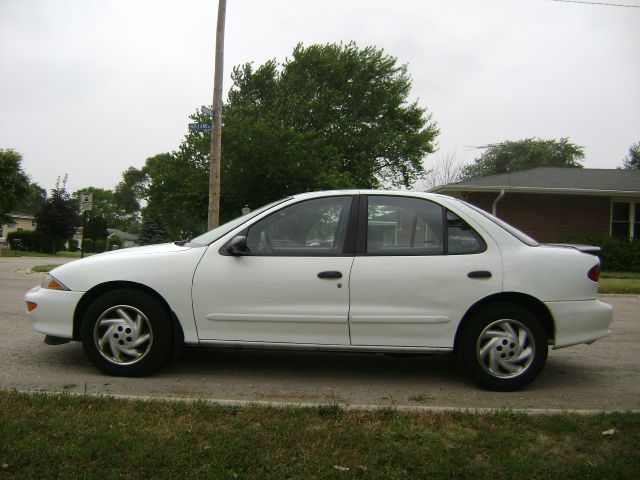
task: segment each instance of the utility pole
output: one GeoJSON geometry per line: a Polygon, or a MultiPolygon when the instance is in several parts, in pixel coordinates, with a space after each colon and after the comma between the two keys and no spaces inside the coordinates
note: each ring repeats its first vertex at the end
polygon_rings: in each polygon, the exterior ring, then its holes
{"type": "Polygon", "coordinates": [[[215,61],[213,98],[213,112],[211,138],[210,174],[209,185],[208,226],[209,231],[219,225],[220,211],[220,171],[221,149],[222,93],[224,47],[224,35],[226,8],[226,0],[219,0],[216,36],[215,61]]]}

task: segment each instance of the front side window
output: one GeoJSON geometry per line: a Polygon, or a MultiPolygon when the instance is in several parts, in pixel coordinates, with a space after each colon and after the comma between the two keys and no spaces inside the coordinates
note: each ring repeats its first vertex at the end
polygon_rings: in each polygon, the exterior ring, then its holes
{"type": "Polygon", "coordinates": [[[343,254],[349,218],[350,208],[352,200],[351,196],[340,196],[315,199],[301,202],[284,208],[251,226],[247,234],[247,246],[253,255],[336,255],[343,254]]]}

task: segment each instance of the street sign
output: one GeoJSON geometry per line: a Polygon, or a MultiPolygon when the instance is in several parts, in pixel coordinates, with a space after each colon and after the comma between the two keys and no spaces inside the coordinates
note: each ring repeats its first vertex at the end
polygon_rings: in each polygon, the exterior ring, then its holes
{"type": "Polygon", "coordinates": [[[214,113],[212,109],[206,106],[201,106],[201,113],[208,115],[212,117],[214,116],[214,113]]]}
{"type": "Polygon", "coordinates": [[[189,131],[206,131],[211,130],[212,126],[211,127],[211,123],[191,123],[188,125],[189,131]]]}
{"type": "Polygon", "coordinates": [[[92,209],[92,193],[84,192],[80,194],[80,212],[89,211],[92,209]]]}

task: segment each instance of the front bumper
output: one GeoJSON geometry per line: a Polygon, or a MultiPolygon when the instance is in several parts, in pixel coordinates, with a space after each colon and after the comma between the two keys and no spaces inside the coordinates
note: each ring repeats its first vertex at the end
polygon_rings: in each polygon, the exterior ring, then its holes
{"type": "Polygon", "coordinates": [[[545,303],[554,318],[555,332],[553,344],[555,349],[583,343],[589,343],[612,334],[610,327],[613,315],[613,307],[599,300],[549,302],[545,303]]]}
{"type": "Polygon", "coordinates": [[[38,286],[28,291],[25,296],[25,301],[33,302],[37,304],[36,308],[30,312],[28,312],[28,316],[35,330],[48,335],[61,338],[67,338],[71,339],[73,335],[73,318],[75,309],[78,303],[85,292],[68,291],[47,289],[38,286]]]}

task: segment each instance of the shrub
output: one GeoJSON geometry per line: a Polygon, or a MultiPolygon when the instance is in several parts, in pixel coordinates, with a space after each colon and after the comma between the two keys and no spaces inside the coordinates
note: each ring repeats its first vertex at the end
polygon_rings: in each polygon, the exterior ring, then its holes
{"type": "Polygon", "coordinates": [[[11,249],[20,249],[30,251],[38,250],[40,246],[40,235],[38,232],[31,230],[20,230],[7,233],[7,240],[11,249]],[[19,242],[15,241],[19,239],[19,242]]]}
{"type": "Polygon", "coordinates": [[[73,252],[74,252],[78,251],[79,247],[79,241],[75,239],[71,239],[68,243],[68,251],[73,252]]]}
{"type": "Polygon", "coordinates": [[[101,253],[105,251],[107,243],[105,240],[101,239],[96,239],[94,242],[94,252],[97,253],[101,253]]]}
{"type": "Polygon", "coordinates": [[[591,236],[589,237],[575,236],[567,239],[568,243],[579,243],[599,246],[601,249],[599,256],[601,260],[602,269],[608,271],[635,272],[640,272],[640,240],[635,240],[631,241],[625,238],[602,236],[591,236]]]}
{"type": "Polygon", "coordinates": [[[94,244],[93,240],[89,238],[84,238],[82,244],[84,253],[90,253],[94,251],[94,244]]]}
{"type": "Polygon", "coordinates": [[[108,238],[107,243],[107,250],[110,250],[108,251],[115,249],[112,247],[116,246],[119,250],[119,248],[122,248],[123,242],[121,238],[116,235],[113,235],[108,238]]]}

